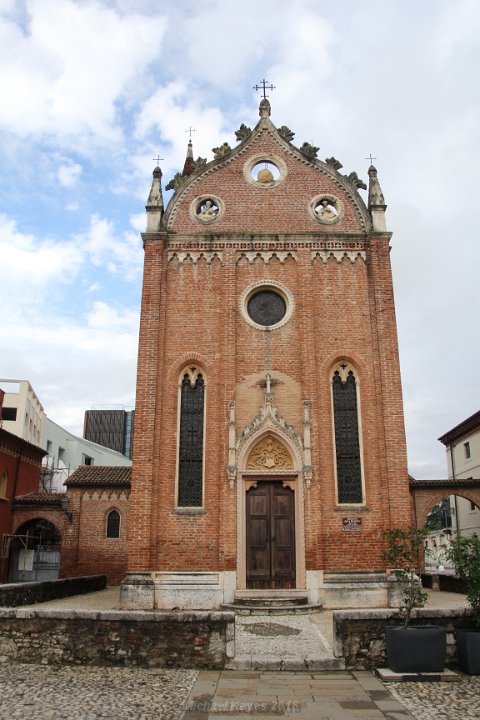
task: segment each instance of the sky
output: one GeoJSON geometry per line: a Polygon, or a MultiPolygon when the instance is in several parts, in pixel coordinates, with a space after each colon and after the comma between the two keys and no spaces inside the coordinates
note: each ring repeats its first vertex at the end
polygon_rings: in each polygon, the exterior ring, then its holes
{"type": "Polygon", "coordinates": [[[242,0],[0,0],[0,378],[29,379],[50,419],[74,433],[82,434],[84,410],[101,405],[134,405],[143,251],[139,233],[145,229],[145,207],[156,157],[160,156],[165,185],[183,165],[190,126],[195,154],[213,160],[212,148],[228,141],[233,147],[240,122],[252,127],[258,122],[259,93],[252,88],[264,78],[276,87],[270,94],[273,124],[289,126],[296,134],[294,145],[307,141],[320,148],[318,158],[337,157],[348,174],[354,169],[365,182],[372,153],[387,205],[387,225],[393,233],[391,257],[394,280],[410,474],[418,478],[446,477],[445,449],[436,438],[480,409],[478,296],[480,241],[477,217],[480,134],[480,2],[471,0],[242,0]]]}

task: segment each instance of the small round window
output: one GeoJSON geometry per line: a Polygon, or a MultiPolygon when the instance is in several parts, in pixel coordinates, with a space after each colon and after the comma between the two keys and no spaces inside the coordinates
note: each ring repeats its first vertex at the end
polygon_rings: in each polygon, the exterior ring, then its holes
{"type": "Polygon", "coordinates": [[[222,217],[225,211],[224,205],[221,199],[212,195],[202,195],[195,198],[190,205],[190,214],[191,218],[204,224],[208,224],[214,222],[222,217]]]}
{"type": "Polygon", "coordinates": [[[280,179],[280,172],[277,166],[273,163],[265,160],[257,163],[251,168],[251,177],[254,182],[261,184],[271,184],[280,179]]]}
{"type": "Polygon", "coordinates": [[[247,312],[252,321],[264,327],[269,327],[275,325],[281,321],[285,316],[287,308],[286,303],[283,297],[272,289],[262,289],[252,294],[247,303],[247,312]]]}
{"type": "Polygon", "coordinates": [[[285,179],[287,172],[287,167],[283,159],[279,157],[265,153],[259,153],[252,156],[245,162],[244,169],[244,176],[247,181],[258,188],[274,188],[285,179]]]}

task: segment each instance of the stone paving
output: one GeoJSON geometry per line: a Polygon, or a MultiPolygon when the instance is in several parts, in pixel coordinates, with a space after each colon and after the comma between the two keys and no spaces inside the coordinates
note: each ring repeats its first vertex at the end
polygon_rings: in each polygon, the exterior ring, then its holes
{"type": "Polygon", "coordinates": [[[171,670],[157,669],[34,665],[5,663],[0,666],[0,720],[35,720],[39,719],[70,720],[95,720],[99,719],[120,720],[179,720],[191,689],[199,672],[190,670],[171,670]]]}
{"type": "Polygon", "coordinates": [[[412,720],[413,716],[407,711],[402,703],[390,693],[388,689],[369,672],[336,672],[332,673],[284,672],[201,671],[186,704],[183,720],[245,720],[249,718],[261,718],[265,720],[276,720],[280,717],[302,720],[374,720],[388,718],[392,720],[412,720]]]}
{"type": "MultiPolygon", "coordinates": [[[[369,672],[276,672],[265,669],[249,670],[203,671],[127,668],[27,665],[0,663],[0,720],[44,718],[86,720],[105,718],[124,720],[232,720],[258,717],[264,720],[293,717],[303,720],[370,720],[386,718],[393,720],[480,720],[480,677],[461,676],[461,681],[454,683],[382,683],[369,672]]],[[[311,616],[247,617],[239,619],[237,631],[238,652],[258,658],[274,652],[285,658],[299,658],[331,652],[332,636],[332,612],[326,611],[311,616]]],[[[118,589],[109,589],[99,593],[54,601],[41,605],[74,609],[112,609],[118,600],[118,589]]],[[[428,606],[433,607],[465,606],[465,598],[454,594],[430,592],[428,606]]]]}
{"type": "Polygon", "coordinates": [[[256,615],[254,616],[237,616],[235,627],[235,657],[228,665],[228,669],[247,670],[336,670],[345,668],[343,659],[335,658],[329,641],[319,625],[313,621],[311,615],[286,615],[282,616],[256,615]]]}

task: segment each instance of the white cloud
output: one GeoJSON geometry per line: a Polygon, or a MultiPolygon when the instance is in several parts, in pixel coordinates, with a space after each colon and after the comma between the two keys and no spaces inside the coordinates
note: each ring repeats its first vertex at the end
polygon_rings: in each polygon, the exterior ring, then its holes
{"type": "Polygon", "coordinates": [[[32,134],[62,137],[75,135],[75,144],[87,148],[87,141],[111,142],[120,138],[116,103],[123,98],[128,83],[135,77],[140,78],[159,54],[165,29],[165,21],[161,16],[149,17],[130,12],[120,13],[94,0],[87,0],[81,4],[68,0],[28,0],[28,23],[23,27],[9,19],[4,12],[0,18],[0,88],[2,99],[0,110],[0,126],[16,134],[32,134]]]}
{"type": "Polygon", "coordinates": [[[100,330],[108,330],[109,333],[127,330],[135,333],[139,322],[139,313],[125,309],[119,310],[110,306],[106,302],[100,301],[94,302],[91,310],[87,315],[87,322],[89,327],[100,330]]]}
{"type": "Polygon", "coordinates": [[[63,187],[70,188],[74,187],[77,183],[80,176],[82,172],[82,168],[79,164],[75,163],[71,163],[63,165],[58,169],[57,173],[58,181],[63,187]]]}
{"type": "Polygon", "coordinates": [[[140,238],[136,233],[132,232],[117,233],[112,222],[95,214],[91,217],[88,231],[76,237],[76,242],[81,248],[89,262],[96,266],[105,266],[109,272],[117,274],[122,273],[125,278],[131,280],[137,278],[141,272],[143,260],[143,255],[140,238]]]}
{"type": "MultiPolygon", "coordinates": [[[[192,138],[195,158],[199,155],[212,159],[212,148],[218,145],[223,136],[226,140],[229,134],[233,134],[233,128],[226,129],[225,118],[218,108],[204,105],[201,95],[191,85],[181,82],[172,82],[157,90],[143,105],[136,122],[136,133],[139,139],[151,138],[156,132],[160,132],[160,140],[163,146],[170,145],[167,150],[161,150],[166,160],[160,164],[169,171],[183,168],[188,140],[187,128],[194,124],[195,131],[192,138]]],[[[134,163],[144,171],[145,156],[133,158],[134,163]]],[[[152,146],[152,153],[157,152],[157,146],[152,146]]],[[[149,160],[150,169],[153,163],[149,160]]]]}
{"type": "Polygon", "coordinates": [[[12,219],[0,214],[0,255],[2,259],[2,280],[0,293],[2,298],[2,312],[16,315],[20,306],[27,305],[34,307],[49,294],[54,295],[56,286],[66,283],[76,274],[81,260],[81,253],[78,247],[67,242],[48,240],[38,241],[33,235],[21,233],[12,219]]]}

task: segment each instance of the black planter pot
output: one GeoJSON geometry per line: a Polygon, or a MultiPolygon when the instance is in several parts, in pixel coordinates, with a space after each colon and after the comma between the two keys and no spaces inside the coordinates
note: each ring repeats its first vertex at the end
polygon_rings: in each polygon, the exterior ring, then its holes
{"type": "Polygon", "coordinates": [[[480,628],[476,629],[458,628],[455,633],[456,637],[459,663],[462,670],[470,675],[480,675],[480,628]]]}
{"type": "Polygon", "coordinates": [[[426,625],[411,627],[387,626],[385,630],[386,638],[387,660],[388,666],[392,671],[400,673],[404,672],[411,673],[444,672],[446,649],[446,631],[443,627],[426,625]]]}

